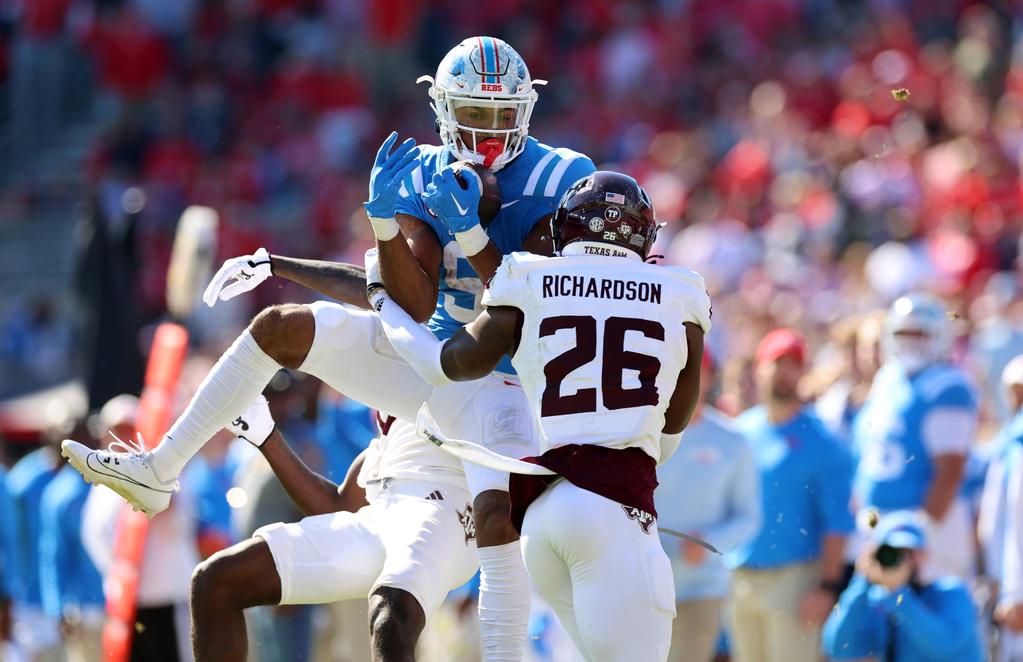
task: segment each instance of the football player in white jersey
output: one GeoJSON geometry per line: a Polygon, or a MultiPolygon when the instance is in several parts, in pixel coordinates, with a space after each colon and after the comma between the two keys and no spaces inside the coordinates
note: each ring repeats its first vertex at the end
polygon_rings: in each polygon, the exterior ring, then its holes
{"type": "Polygon", "coordinates": [[[476,379],[489,373],[505,354],[510,355],[542,431],[541,455],[527,459],[554,472],[553,476],[513,475],[511,485],[513,522],[521,528],[523,557],[537,588],[552,605],[586,659],[602,661],[664,660],[668,653],[675,609],[671,565],[658,540],[653,495],[657,483],[655,467],[672,455],[697,401],[704,332],[710,329],[710,303],[701,276],[688,270],[644,264],[658,228],[648,194],[629,176],[600,170],[576,182],[566,194],[554,218],[553,236],[560,258],[518,253],[505,256],[482,299],[487,310],[444,343],[421,327],[381,287],[370,287],[370,298],[395,349],[431,383],[476,379]]]}
{"type": "Polygon", "coordinates": [[[372,601],[370,614],[372,651],[375,662],[414,660],[415,646],[425,621],[443,601],[449,591],[467,582],[479,567],[469,495],[460,461],[417,437],[414,425],[391,418],[381,422],[381,434],[353,463],[341,488],[312,471],[295,455],[276,428],[265,399],[261,396],[228,426],[231,431],[258,447],[293,500],[307,516],[301,522],[264,525],[250,538],[216,554],[199,565],[193,574],[191,604],[193,648],[197,662],[245,660],[248,648],[243,610],[256,605],[322,604],[374,595],[393,598],[372,601]],[[416,609],[399,594],[411,594],[422,609],[416,609]]]}
{"type": "MultiPolygon", "coordinates": [[[[441,337],[448,337],[478,313],[483,288],[504,254],[517,250],[542,250],[549,242],[549,218],[570,183],[595,169],[590,159],[574,151],[545,146],[528,135],[529,120],[537,95],[524,60],[506,42],[490,37],[472,37],[455,46],[441,62],[429,90],[442,145],[417,145],[410,139],[398,144],[396,132],[387,137],[376,156],[365,206],[380,250],[381,281],[441,337]],[[459,181],[454,175],[460,159],[490,167],[501,189],[503,204],[493,219],[480,216],[481,182],[472,176],[459,181]]],[[[274,274],[301,283],[339,301],[274,306],[262,311],[217,363],[186,410],[152,453],[143,448],[94,451],[72,441],[64,442],[63,452],[88,480],[104,484],[150,515],[165,509],[185,463],[263,389],[279,368],[297,369],[317,377],[348,397],[409,422],[428,399],[445,433],[472,440],[509,455],[529,454],[537,443],[527,403],[510,363],[477,384],[435,389],[394,353],[365,300],[366,275],[360,266],[279,257],[264,250],[227,261],[203,296],[208,306],[250,290],[274,274]]],[[[479,609],[485,661],[520,660],[524,654],[529,608],[529,583],[518,549],[518,535],[509,519],[508,474],[470,465],[465,473],[473,501],[482,569],[479,609]]]]}

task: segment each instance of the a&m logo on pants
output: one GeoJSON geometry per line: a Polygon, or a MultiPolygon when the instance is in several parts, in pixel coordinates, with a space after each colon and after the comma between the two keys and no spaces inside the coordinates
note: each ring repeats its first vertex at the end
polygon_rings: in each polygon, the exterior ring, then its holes
{"type": "Polygon", "coordinates": [[[465,511],[461,511],[456,508],[456,512],[460,522],[463,527],[465,536],[465,542],[468,546],[469,541],[475,539],[476,535],[472,506],[470,504],[466,504],[465,511]]]}
{"type": "Polygon", "coordinates": [[[622,505],[623,509],[629,518],[637,521],[644,533],[649,534],[651,525],[656,519],[649,513],[638,508],[622,505]]]}

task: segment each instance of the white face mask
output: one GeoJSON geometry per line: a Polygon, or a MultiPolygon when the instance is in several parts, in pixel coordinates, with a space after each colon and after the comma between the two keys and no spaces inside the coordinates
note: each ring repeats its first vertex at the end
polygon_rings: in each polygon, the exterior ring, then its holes
{"type": "Polygon", "coordinates": [[[926,337],[910,337],[894,335],[890,339],[889,353],[892,359],[897,363],[909,374],[915,374],[935,361],[931,339],[926,337]]]}

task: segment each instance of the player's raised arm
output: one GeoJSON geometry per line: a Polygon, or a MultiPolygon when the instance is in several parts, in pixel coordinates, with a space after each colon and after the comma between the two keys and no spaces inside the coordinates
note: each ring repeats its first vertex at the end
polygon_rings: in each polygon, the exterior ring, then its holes
{"type": "Polygon", "coordinates": [[[294,503],[308,516],[343,511],[355,511],[366,504],[365,493],[355,482],[364,460],[365,451],[354,460],[341,487],[308,468],[289,446],[277,428],[269,410],[267,400],[261,394],[241,415],[234,419],[228,427],[231,432],[258,448],[294,503]]]}
{"type": "Polygon", "coordinates": [[[426,321],[432,314],[436,306],[442,250],[439,239],[427,224],[406,213],[398,213],[398,205],[401,194],[402,180],[418,166],[419,151],[413,139],[407,139],[396,148],[397,132],[392,132],[378,150],[370,177],[368,201],[364,205],[375,236],[380,260],[382,281],[388,288],[395,300],[418,321],[426,321]]]}
{"type": "Polygon", "coordinates": [[[426,322],[434,312],[438,295],[442,248],[439,240],[431,227],[413,216],[398,214],[396,219],[401,231],[397,238],[389,241],[377,241],[381,264],[382,280],[393,297],[419,322],[426,322]]]}
{"type": "Polygon", "coordinates": [[[340,302],[362,308],[368,307],[365,297],[365,272],[363,267],[346,263],[318,260],[300,259],[277,255],[270,255],[273,274],[309,288],[323,295],[340,302]]]}
{"type": "Polygon", "coordinates": [[[365,291],[365,272],[362,267],[345,263],[291,258],[278,255],[270,255],[265,248],[260,248],[254,254],[241,256],[226,260],[207,287],[203,295],[204,302],[211,307],[219,301],[226,301],[253,289],[272,276],[278,276],[305,286],[328,297],[350,305],[366,308],[365,291]]]}

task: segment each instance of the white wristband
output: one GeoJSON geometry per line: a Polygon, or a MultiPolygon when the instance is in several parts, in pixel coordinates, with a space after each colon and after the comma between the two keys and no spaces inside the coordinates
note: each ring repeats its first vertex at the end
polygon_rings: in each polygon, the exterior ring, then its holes
{"type": "Polygon", "coordinates": [[[368,300],[372,309],[378,312],[380,311],[385,300],[389,299],[389,295],[384,287],[377,287],[368,293],[368,300]]]}
{"type": "Polygon", "coordinates": [[[679,447],[685,431],[673,434],[661,433],[660,442],[660,455],[657,465],[660,466],[666,463],[674,454],[679,447]]]}
{"type": "Polygon", "coordinates": [[[477,224],[473,226],[467,231],[455,233],[455,238],[461,248],[468,258],[479,253],[486,247],[490,240],[482,226],[477,224]]]}
{"type": "Polygon", "coordinates": [[[377,218],[371,217],[369,218],[373,232],[376,238],[381,241],[387,241],[392,239],[397,236],[400,231],[399,225],[394,218],[377,218]]]}

